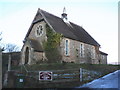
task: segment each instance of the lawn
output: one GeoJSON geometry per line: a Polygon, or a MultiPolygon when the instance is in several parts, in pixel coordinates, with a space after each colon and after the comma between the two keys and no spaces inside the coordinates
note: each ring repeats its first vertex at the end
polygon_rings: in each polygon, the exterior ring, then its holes
{"type": "Polygon", "coordinates": [[[40,64],[28,65],[24,65],[25,67],[25,68],[23,66],[17,66],[12,67],[12,70],[21,70],[21,67],[22,67],[22,70],[26,70],[24,69],[26,68],[28,71],[32,71],[47,70],[57,70],[72,69],[76,69],[83,68],[88,70],[92,70],[102,72],[103,74],[107,74],[115,71],[119,69],[120,69],[120,65],[114,65],[108,64],[110,65],[102,64],[82,64],[68,63],[53,63],[49,64],[45,63],[44,64],[40,64]]]}

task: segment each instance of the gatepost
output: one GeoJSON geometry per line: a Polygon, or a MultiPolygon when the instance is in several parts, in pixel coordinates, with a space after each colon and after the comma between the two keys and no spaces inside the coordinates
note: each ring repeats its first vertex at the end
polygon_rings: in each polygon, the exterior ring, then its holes
{"type": "Polygon", "coordinates": [[[82,82],[82,68],[80,68],[80,82],[82,82]]]}

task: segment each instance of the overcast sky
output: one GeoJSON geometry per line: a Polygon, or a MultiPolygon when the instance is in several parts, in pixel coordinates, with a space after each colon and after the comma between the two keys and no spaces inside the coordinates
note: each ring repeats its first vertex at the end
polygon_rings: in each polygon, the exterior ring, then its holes
{"type": "Polygon", "coordinates": [[[12,43],[17,45],[20,47],[22,47],[23,43],[21,42],[23,41],[26,34],[38,9],[39,8],[40,8],[57,16],[61,17],[61,15],[63,11],[64,5],[66,8],[66,12],[68,15],[68,20],[77,24],[81,26],[98,42],[101,46],[100,50],[104,52],[108,53],[108,62],[117,62],[118,60],[118,0],[0,0],[0,32],[2,32],[2,43],[12,43]]]}

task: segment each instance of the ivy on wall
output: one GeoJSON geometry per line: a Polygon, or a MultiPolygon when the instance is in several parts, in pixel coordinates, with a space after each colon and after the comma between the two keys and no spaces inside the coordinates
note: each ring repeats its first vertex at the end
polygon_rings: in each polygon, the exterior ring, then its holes
{"type": "Polygon", "coordinates": [[[62,57],[61,56],[60,51],[60,47],[59,47],[61,40],[62,36],[63,35],[55,32],[46,24],[46,32],[47,40],[48,41],[44,42],[44,47],[45,53],[49,63],[51,63],[60,62],[62,57]]]}

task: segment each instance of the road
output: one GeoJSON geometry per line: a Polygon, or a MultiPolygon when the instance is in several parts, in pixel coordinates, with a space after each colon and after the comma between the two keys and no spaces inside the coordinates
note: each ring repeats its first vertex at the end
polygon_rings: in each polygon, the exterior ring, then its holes
{"type": "Polygon", "coordinates": [[[83,85],[84,86],[76,87],[79,88],[94,88],[92,89],[97,88],[115,88],[113,89],[117,90],[115,89],[120,90],[120,70],[118,70],[114,72],[102,77],[98,79],[94,80],[93,81],[83,85]]]}

